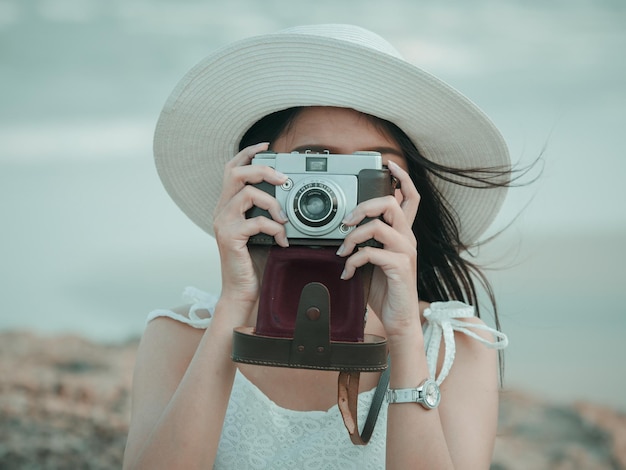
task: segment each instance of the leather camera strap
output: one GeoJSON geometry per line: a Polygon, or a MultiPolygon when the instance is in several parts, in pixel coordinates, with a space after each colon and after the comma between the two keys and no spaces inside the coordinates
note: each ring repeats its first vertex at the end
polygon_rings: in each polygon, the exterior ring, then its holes
{"type": "MultiPolygon", "coordinates": [[[[360,375],[360,371],[341,371],[338,378],[338,407],[341,413],[345,426],[348,431],[351,441],[356,445],[366,445],[369,441],[373,432],[388,387],[390,376],[390,365],[388,358],[387,363],[387,368],[382,372],[373,396],[365,423],[361,432],[359,432],[357,408],[358,402],[358,392],[360,375]]],[[[368,264],[360,268],[363,275],[363,282],[365,302],[367,306],[373,271],[373,265],[368,264]]]]}
{"type": "Polygon", "coordinates": [[[358,445],[366,445],[369,441],[371,437],[388,388],[390,373],[389,361],[387,368],[383,371],[381,375],[373,396],[363,430],[359,433],[357,409],[358,401],[358,391],[360,372],[343,371],[339,373],[338,384],[338,406],[348,433],[353,444],[358,445]]]}

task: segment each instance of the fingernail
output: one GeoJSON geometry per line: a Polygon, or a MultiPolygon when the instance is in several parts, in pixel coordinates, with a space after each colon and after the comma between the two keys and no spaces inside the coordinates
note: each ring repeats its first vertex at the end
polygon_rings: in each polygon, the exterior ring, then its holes
{"type": "Polygon", "coordinates": [[[288,237],[287,239],[287,237],[283,235],[284,236],[279,237],[279,240],[277,240],[280,246],[285,248],[289,247],[288,237]]]}
{"type": "Polygon", "coordinates": [[[350,224],[351,223],[354,216],[352,212],[350,212],[350,213],[346,215],[342,221],[342,223],[346,224],[350,224]]]}
{"type": "Polygon", "coordinates": [[[275,173],[278,178],[282,180],[286,180],[287,179],[287,175],[277,170],[275,170],[275,173]]]}
{"type": "Polygon", "coordinates": [[[343,243],[339,246],[339,247],[336,252],[336,255],[340,256],[344,253],[345,247],[343,243]]]}
{"type": "Polygon", "coordinates": [[[346,269],[344,269],[341,274],[340,277],[340,279],[345,280],[347,275],[346,269]]]}
{"type": "Polygon", "coordinates": [[[281,210],[279,214],[279,216],[283,221],[287,222],[288,220],[286,213],[282,210],[281,210]]]}

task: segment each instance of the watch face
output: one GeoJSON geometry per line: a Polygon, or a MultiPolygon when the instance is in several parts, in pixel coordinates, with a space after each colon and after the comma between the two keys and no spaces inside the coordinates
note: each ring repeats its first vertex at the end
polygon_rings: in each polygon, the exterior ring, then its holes
{"type": "Polygon", "coordinates": [[[434,408],[438,406],[440,399],[440,393],[439,388],[436,382],[429,379],[424,385],[422,389],[423,398],[424,404],[430,408],[434,408]]]}

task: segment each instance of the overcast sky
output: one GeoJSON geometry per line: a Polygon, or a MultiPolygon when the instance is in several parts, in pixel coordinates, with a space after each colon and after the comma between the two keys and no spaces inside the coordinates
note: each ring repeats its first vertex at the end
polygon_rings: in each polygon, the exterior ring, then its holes
{"type": "Polygon", "coordinates": [[[611,201],[626,199],[623,129],[626,122],[626,60],[626,3],[619,1],[467,1],[445,2],[405,0],[379,1],[235,1],[43,0],[0,0],[0,73],[3,82],[0,115],[0,161],[32,161],[79,158],[149,158],[151,135],[160,107],[176,81],[208,51],[231,40],[307,22],[351,22],[370,28],[389,39],[408,59],[452,84],[481,106],[500,127],[511,148],[513,158],[529,162],[546,148],[544,177],[529,191],[519,191],[511,198],[506,218],[534,194],[535,200],[523,221],[540,231],[626,228],[625,210],[616,211],[611,201]]]}

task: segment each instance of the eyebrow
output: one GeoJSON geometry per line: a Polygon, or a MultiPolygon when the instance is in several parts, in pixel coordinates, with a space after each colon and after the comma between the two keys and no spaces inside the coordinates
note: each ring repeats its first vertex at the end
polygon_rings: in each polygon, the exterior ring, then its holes
{"type": "MultiPolygon", "coordinates": [[[[340,152],[333,151],[332,147],[320,145],[304,145],[295,148],[290,151],[293,152],[303,153],[308,150],[310,151],[322,153],[326,151],[336,154],[340,152]]],[[[395,155],[404,158],[403,152],[397,149],[390,147],[377,147],[373,148],[363,149],[363,151],[375,151],[381,153],[382,155],[389,154],[395,155]]]]}

